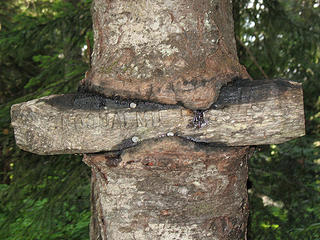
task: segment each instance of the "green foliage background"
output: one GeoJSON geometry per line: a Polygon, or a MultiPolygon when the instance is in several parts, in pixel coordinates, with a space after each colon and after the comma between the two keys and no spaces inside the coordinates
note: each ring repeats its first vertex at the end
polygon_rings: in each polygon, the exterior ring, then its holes
{"type": "MultiPolygon", "coordinates": [[[[0,193],[0,238],[9,240],[78,239],[88,239],[90,212],[90,169],[81,162],[81,156],[68,155],[52,156],[39,156],[22,151],[17,148],[14,141],[13,130],[10,125],[10,106],[15,103],[51,94],[75,91],[79,82],[89,67],[87,44],[93,45],[90,10],[91,0],[1,0],[0,9],[0,193]]],[[[248,71],[254,79],[271,78],[282,78],[302,82],[304,91],[306,127],[307,136],[280,145],[262,146],[250,161],[249,185],[250,211],[248,239],[320,239],[320,182],[319,178],[320,162],[319,148],[320,144],[320,63],[320,10],[319,1],[313,0],[233,0],[234,10],[235,30],[240,61],[247,67],[248,71]]]]}

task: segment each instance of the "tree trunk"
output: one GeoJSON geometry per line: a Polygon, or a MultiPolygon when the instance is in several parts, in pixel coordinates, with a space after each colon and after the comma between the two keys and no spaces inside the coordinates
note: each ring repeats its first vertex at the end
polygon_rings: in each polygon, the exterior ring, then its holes
{"type": "Polygon", "coordinates": [[[248,147],[211,147],[174,137],[172,138],[163,138],[146,142],[135,148],[125,150],[118,156],[107,154],[88,155],[83,159],[92,169],[92,206],[91,239],[115,239],[119,240],[142,239],[156,240],[161,239],[244,239],[245,235],[248,209],[247,189],[246,191],[248,147]]]}
{"type": "Polygon", "coordinates": [[[169,104],[179,104],[191,109],[207,109],[217,99],[219,90],[223,84],[237,77],[249,77],[245,69],[239,64],[237,56],[233,30],[233,25],[231,4],[229,0],[151,0],[128,1],[116,0],[94,0],[92,10],[95,42],[93,54],[92,68],[83,83],[90,90],[112,97],[117,96],[123,98],[139,99],[169,104]]]}
{"type": "MultiPolygon", "coordinates": [[[[91,239],[125,240],[166,239],[244,239],[246,230],[248,210],[248,202],[246,190],[248,147],[214,147],[174,137],[146,141],[134,147],[117,152],[102,154],[88,155],[83,159],[92,169],[92,217],[90,235],[91,239]]],[[[109,97],[144,100],[168,104],[179,104],[192,110],[207,109],[217,100],[221,86],[235,78],[249,77],[238,61],[234,38],[231,5],[230,0],[139,0],[135,1],[113,0],[94,0],[92,10],[95,42],[91,69],[82,83],[87,90],[97,92],[109,97]]]]}

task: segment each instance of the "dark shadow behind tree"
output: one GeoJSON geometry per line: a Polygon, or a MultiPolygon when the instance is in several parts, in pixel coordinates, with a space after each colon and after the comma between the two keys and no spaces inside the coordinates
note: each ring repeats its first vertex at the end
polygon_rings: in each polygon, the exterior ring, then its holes
{"type": "MultiPolygon", "coordinates": [[[[12,104],[46,95],[75,91],[79,82],[89,67],[89,60],[85,47],[88,41],[92,41],[90,8],[91,0],[79,0],[71,1],[57,0],[52,3],[45,0],[25,1],[2,0],[0,6],[0,142],[0,239],[88,239],[89,209],[89,169],[82,163],[80,156],[40,156],[21,151],[16,147],[10,122],[9,110],[12,104]]],[[[234,0],[234,15],[239,57],[254,79],[268,78],[284,78],[302,82],[304,88],[306,115],[307,136],[281,145],[263,146],[250,161],[250,180],[253,184],[250,190],[250,218],[249,239],[319,239],[320,219],[319,179],[320,113],[320,75],[320,38],[320,10],[315,1],[309,0],[234,0]]]]}

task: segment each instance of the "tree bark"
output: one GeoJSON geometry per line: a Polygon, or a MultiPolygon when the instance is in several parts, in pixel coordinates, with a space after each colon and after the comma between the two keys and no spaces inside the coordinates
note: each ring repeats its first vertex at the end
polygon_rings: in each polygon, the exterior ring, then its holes
{"type": "Polygon", "coordinates": [[[107,96],[115,96],[152,101],[168,104],[175,104],[179,103],[190,109],[207,109],[217,99],[220,87],[236,77],[248,77],[246,70],[240,65],[238,61],[233,33],[233,25],[231,5],[230,0],[158,0],[154,1],[148,0],[131,1],[113,0],[94,0],[92,10],[94,29],[94,38],[95,42],[93,54],[93,66],[83,83],[87,89],[101,93],[107,96]]]}
{"type": "MultiPolygon", "coordinates": [[[[119,156],[104,154],[88,155],[83,159],[92,169],[92,191],[93,217],[91,227],[91,238],[112,240],[131,239],[242,239],[245,235],[248,213],[246,188],[248,147],[225,148],[211,147],[174,137],[146,141],[132,148],[121,151],[119,156]]],[[[206,110],[218,99],[219,91],[222,85],[236,78],[247,78],[248,74],[238,61],[234,39],[231,0],[143,0],[133,1],[111,0],[94,0],[92,10],[95,42],[93,54],[93,67],[82,82],[85,89],[119,99],[137,99],[168,104],[179,104],[191,110],[206,110]]]]}
{"type": "Polygon", "coordinates": [[[247,160],[250,155],[250,148],[242,145],[277,143],[305,134],[301,85],[282,81],[244,81],[241,77],[249,77],[245,69],[239,64],[236,53],[230,0],[94,0],[93,5],[94,36],[95,40],[92,69],[87,73],[78,94],[47,97],[12,106],[11,113],[17,143],[21,148],[40,154],[91,152],[82,159],[92,168],[92,218],[90,232],[90,239],[117,240],[153,240],[192,239],[233,240],[245,238],[248,212],[248,201],[246,187],[247,173],[247,160]],[[94,91],[105,96],[91,95],[94,91]],[[92,154],[99,151],[109,151],[104,153],[92,154]],[[230,145],[238,147],[221,146],[230,145]]]}
{"type": "Polygon", "coordinates": [[[248,210],[247,194],[246,190],[248,147],[212,147],[173,137],[154,140],[144,143],[135,148],[125,150],[119,155],[104,154],[88,155],[83,159],[92,169],[92,206],[91,239],[115,239],[119,240],[142,239],[158,240],[187,239],[244,239],[248,210]]]}

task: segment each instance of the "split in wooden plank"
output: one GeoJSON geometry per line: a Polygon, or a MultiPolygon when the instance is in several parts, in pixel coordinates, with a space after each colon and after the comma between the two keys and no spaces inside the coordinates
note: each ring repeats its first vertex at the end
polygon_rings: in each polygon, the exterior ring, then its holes
{"type": "Polygon", "coordinates": [[[14,128],[17,145],[24,150],[39,154],[90,153],[117,150],[134,145],[141,141],[169,136],[178,136],[198,142],[213,143],[229,146],[260,145],[265,144],[278,144],[305,134],[303,100],[301,84],[293,82],[278,80],[268,80],[258,81],[238,80],[222,88],[217,102],[209,109],[203,112],[195,112],[176,105],[164,105],[140,102],[136,102],[130,106],[130,102],[118,101],[96,96],[81,94],[54,95],[14,105],[11,110],[12,124],[14,128]]]}

